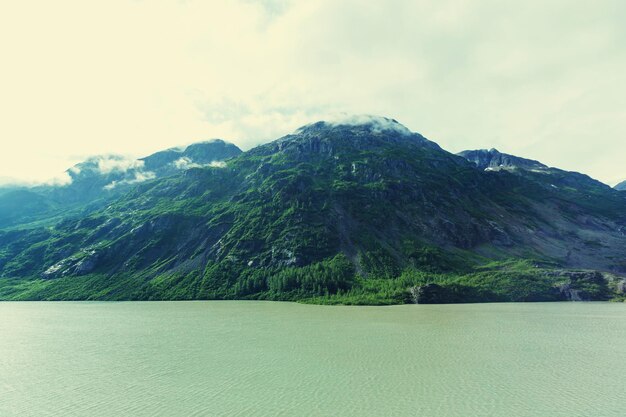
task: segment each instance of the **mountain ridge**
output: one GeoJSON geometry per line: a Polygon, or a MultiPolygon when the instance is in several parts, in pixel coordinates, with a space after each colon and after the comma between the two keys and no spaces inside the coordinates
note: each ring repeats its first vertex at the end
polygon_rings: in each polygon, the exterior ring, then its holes
{"type": "Polygon", "coordinates": [[[475,163],[479,169],[508,169],[513,168],[528,169],[547,169],[548,167],[538,161],[523,158],[512,155],[499,152],[496,148],[490,148],[492,149],[467,150],[456,154],[463,157],[469,161],[475,163]]]}
{"type": "Polygon", "coordinates": [[[213,164],[221,164],[224,160],[239,155],[242,151],[235,145],[220,139],[197,142],[179,149],[172,148],[137,159],[115,154],[95,155],[67,169],[68,182],[61,185],[38,185],[30,187],[16,187],[0,195],[0,227],[32,221],[36,221],[46,216],[53,216],[64,211],[79,209],[85,205],[94,204],[96,208],[126,191],[132,186],[148,180],[167,177],[183,170],[213,164]],[[11,202],[17,195],[21,195],[25,205],[20,213],[10,212],[11,202]]]}

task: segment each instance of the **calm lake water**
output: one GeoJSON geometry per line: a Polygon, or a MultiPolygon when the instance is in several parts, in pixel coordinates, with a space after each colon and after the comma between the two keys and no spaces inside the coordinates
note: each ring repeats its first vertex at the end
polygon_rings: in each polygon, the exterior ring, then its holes
{"type": "Polygon", "coordinates": [[[42,302],[38,303],[0,303],[0,416],[465,416],[625,417],[626,413],[626,304],[612,303],[477,304],[469,305],[366,307],[334,307],[265,302],[132,302],[116,303],[42,302]]]}

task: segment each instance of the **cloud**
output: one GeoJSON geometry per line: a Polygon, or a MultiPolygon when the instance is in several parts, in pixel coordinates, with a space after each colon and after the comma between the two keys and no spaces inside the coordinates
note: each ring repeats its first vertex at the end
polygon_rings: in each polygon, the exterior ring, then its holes
{"type": "Polygon", "coordinates": [[[27,180],[10,177],[0,177],[0,188],[7,187],[34,187],[43,185],[50,186],[66,186],[71,184],[73,180],[67,171],[41,181],[33,180],[27,180]]]}
{"type": "Polygon", "coordinates": [[[4,2],[0,6],[0,44],[5,62],[0,80],[3,148],[0,157],[0,175],[42,180],[72,165],[66,154],[100,154],[112,152],[143,156],[182,142],[220,136],[246,148],[285,135],[302,125],[327,118],[334,113],[385,115],[396,119],[452,151],[493,147],[568,169],[577,169],[609,182],[623,177],[626,144],[623,140],[623,121],[626,117],[626,86],[621,79],[626,70],[626,3],[621,0],[574,2],[567,0],[505,2],[494,0],[390,0],[385,2],[252,0],[221,2],[164,0],[156,2],[113,0],[96,4],[77,0],[4,2]],[[28,167],[20,160],[15,155],[28,155],[28,167]]]}
{"type": "Polygon", "coordinates": [[[129,181],[129,183],[134,183],[141,182],[153,179],[157,176],[156,175],[155,173],[151,171],[147,171],[143,172],[139,172],[135,173],[135,178],[129,181]]]}
{"type": "Polygon", "coordinates": [[[73,166],[68,169],[68,170],[71,174],[78,175],[81,173],[81,168],[78,166],[73,166]]]}
{"type": "Polygon", "coordinates": [[[343,125],[353,126],[366,124],[372,126],[372,131],[379,133],[387,131],[391,131],[403,134],[404,135],[408,135],[412,133],[409,129],[396,121],[385,117],[369,115],[359,115],[337,114],[325,119],[326,122],[332,125],[338,126],[343,125]]]}
{"type": "Polygon", "coordinates": [[[22,186],[26,185],[23,180],[21,180],[11,177],[6,176],[2,176],[1,178],[0,176],[0,187],[15,187],[22,186]]]}
{"type": "Polygon", "coordinates": [[[114,155],[108,156],[99,156],[92,159],[96,165],[96,169],[102,174],[108,174],[114,172],[118,172],[122,173],[131,170],[139,170],[143,169],[144,161],[132,158],[114,155]]]}
{"type": "Polygon", "coordinates": [[[175,168],[183,170],[199,167],[203,166],[194,162],[188,157],[181,157],[172,163],[175,167],[175,168]]]}
{"type": "Polygon", "coordinates": [[[213,161],[208,164],[209,167],[220,168],[224,168],[227,166],[226,162],[222,161],[213,161]]]}
{"type": "Polygon", "coordinates": [[[151,171],[140,172],[138,171],[134,173],[134,177],[130,179],[126,179],[117,181],[113,181],[102,188],[106,190],[111,190],[121,185],[127,185],[139,183],[150,180],[156,178],[156,174],[151,171]]]}
{"type": "Polygon", "coordinates": [[[199,164],[195,162],[189,157],[182,157],[171,163],[175,166],[174,167],[181,170],[185,170],[193,168],[210,167],[222,168],[226,167],[226,163],[223,161],[212,161],[207,164],[199,164]]]}
{"type": "Polygon", "coordinates": [[[69,173],[68,172],[64,172],[60,174],[49,179],[43,183],[43,185],[58,186],[66,186],[71,184],[73,180],[69,173]]]}

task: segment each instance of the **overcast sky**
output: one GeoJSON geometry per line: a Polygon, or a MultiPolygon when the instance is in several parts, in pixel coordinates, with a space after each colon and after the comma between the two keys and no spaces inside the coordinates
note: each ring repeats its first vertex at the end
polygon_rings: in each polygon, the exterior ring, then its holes
{"type": "Polygon", "coordinates": [[[306,1],[80,0],[0,1],[0,180],[45,181],[90,155],[110,152],[140,157],[161,149],[216,137],[227,139],[245,149],[289,133],[301,125],[340,113],[390,116],[451,151],[492,147],[565,169],[581,171],[612,185],[626,176],[626,0],[573,1],[569,0],[428,0],[310,0],[306,1]]]}

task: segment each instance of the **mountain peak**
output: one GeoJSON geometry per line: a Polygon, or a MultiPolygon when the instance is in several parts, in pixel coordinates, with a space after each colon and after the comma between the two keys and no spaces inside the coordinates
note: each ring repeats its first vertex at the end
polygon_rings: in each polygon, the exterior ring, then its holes
{"type": "Polygon", "coordinates": [[[494,148],[489,149],[467,150],[456,154],[475,164],[480,169],[487,170],[510,169],[518,168],[528,170],[539,169],[543,170],[549,167],[535,160],[527,159],[504,153],[502,153],[494,148]]]}
{"type": "Polygon", "coordinates": [[[251,154],[258,154],[267,155],[279,152],[297,154],[299,158],[305,158],[312,154],[322,153],[328,156],[336,156],[337,152],[346,153],[367,150],[385,151],[397,147],[416,147],[432,149],[442,151],[438,144],[427,139],[420,134],[411,131],[394,119],[377,116],[362,115],[360,116],[344,116],[331,118],[304,125],[291,133],[267,144],[261,145],[251,150],[251,154]]]}
{"type": "Polygon", "coordinates": [[[397,133],[405,135],[409,135],[413,134],[410,130],[396,120],[382,116],[364,115],[343,115],[330,118],[303,126],[297,129],[296,133],[313,133],[331,129],[358,130],[365,131],[376,134],[387,133],[397,133]]]}

